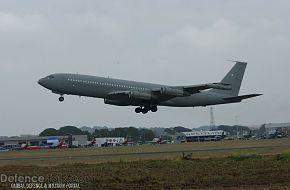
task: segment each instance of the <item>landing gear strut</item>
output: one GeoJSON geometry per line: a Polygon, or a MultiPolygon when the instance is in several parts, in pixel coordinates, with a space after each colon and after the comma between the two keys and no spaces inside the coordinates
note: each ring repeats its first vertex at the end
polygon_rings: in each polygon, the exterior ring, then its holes
{"type": "Polygon", "coordinates": [[[157,106],[145,106],[143,107],[139,107],[135,108],[135,112],[137,113],[141,113],[145,114],[149,112],[147,111],[157,112],[157,106]]]}
{"type": "Polygon", "coordinates": [[[59,101],[62,102],[64,101],[64,97],[62,95],[60,98],[59,96],[59,101]]]}

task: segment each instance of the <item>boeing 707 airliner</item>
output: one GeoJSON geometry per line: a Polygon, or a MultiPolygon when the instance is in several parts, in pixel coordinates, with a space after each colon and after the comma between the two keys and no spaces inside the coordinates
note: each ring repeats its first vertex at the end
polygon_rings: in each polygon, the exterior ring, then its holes
{"type": "Polygon", "coordinates": [[[134,112],[146,114],[148,111],[157,112],[157,106],[186,107],[191,107],[224,104],[241,102],[242,100],[262,95],[263,94],[251,94],[238,96],[247,63],[243,62],[236,62],[236,63],[220,83],[210,83],[197,85],[179,86],[173,86],[149,83],[140,82],[116,79],[100,77],[86,75],[62,73],[52,74],[38,81],[39,84],[55,93],[60,95],[59,100],[60,102],[64,101],[64,95],[73,95],[100,98],[104,99],[104,103],[107,104],[119,106],[137,106],[134,112]]]}

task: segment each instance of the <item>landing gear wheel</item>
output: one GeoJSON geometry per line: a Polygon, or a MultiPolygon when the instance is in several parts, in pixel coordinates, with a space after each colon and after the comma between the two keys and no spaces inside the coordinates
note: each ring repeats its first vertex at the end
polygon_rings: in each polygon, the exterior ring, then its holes
{"type": "Polygon", "coordinates": [[[62,95],[60,98],[59,96],[59,101],[62,102],[64,101],[64,97],[62,95]]]}
{"type": "Polygon", "coordinates": [[[139,113],[143,110],[142,109],[141,107],[137,107],[136,109],[135,107],[135,112],[138,113],[139,113]]]}
{"type": "Polygon", "coordinates": [[[142,113],[144,114],[148,113],[148,109],[144,108],[143,110],[142,108],[142,113]]]}
{"type": "Polygon", "coordinates": [[[157,112],[158,108],[157,110],[157,106],[152,106],[151,109],[152,112],[157,112]]]}

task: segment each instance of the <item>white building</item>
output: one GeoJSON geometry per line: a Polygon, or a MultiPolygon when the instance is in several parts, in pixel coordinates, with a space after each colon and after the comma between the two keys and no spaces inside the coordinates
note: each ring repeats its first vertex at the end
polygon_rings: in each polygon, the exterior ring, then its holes
{"type": "Polygon", "coordinates": [[[96,138],[96,141],[95,146],[97,147],[101,147],[114,146],[112,147],[117,146],[121,144],[125,141],[125,138],[123,137],[110,137],[106,138],[96,138]]]}

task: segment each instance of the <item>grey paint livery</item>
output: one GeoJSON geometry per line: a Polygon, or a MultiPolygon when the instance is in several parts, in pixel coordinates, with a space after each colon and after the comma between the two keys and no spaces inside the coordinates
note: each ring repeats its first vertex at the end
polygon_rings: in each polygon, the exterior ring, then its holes
{"type": "Polygon", "coordinates": [[[243,62],[237,62],[220,83],[216,83],[188,86],[172,86],[140,82],[116,79],[84,75],[63,73],[53,74],[39,80],[38,83],[42,86],[61,96],[59,100],[63,101],[63,95],[73,95],[99,98],[103,98],[107,104],[122,106],[140,106],[140,108],[136,108],[136,112],[146,113],[150,110],[154,112],[157,111],[157,106],[186,107],[205,106],[212,105],[233,103],[240,102],[244,99],[262,95],[260,94],[253,94],[241,96],[238,96],[247,63],[243,62]]]}

